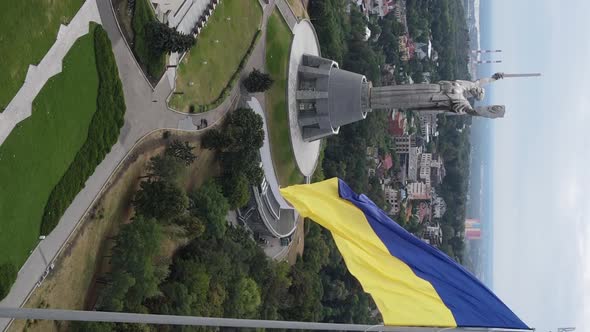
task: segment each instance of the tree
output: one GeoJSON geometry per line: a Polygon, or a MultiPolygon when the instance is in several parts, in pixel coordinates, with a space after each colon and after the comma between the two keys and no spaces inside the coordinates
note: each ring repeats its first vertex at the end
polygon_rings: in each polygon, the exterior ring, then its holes
{"type": "Polygon", "coordinates": [[[261,296],[262,300],[260,308],[260,318],[263,319],[275,320],[279,318],[279,310],[283,309],[287,306],[287,302],[289,297],[288,290],[291,284],[291,280],[289,275],[290,271],[290,267],[287,262],[270,262],[268,272],[263,274],[255,274],[264,276],[265,278],[260,284],[265,286],[261,288],[261,296]]]}
{"type": "Polygon", "coordinates": [[[230,176],[238,174],[243,174],[248,179],[249,183],[255,185],[260,184],[263,178],[263,172],[260,166],[260,162],[258,150],[253,150],[248,150],[237,152],[226,152],[221,155],[220,160],[224,172],[224,176],[230,176]]]}
{"type": "Polygon", "coordinates": [[[210,130],[205,135],[202,142],[203,146],[208,149],[218,149],[224,151],[233,151],[235,152],[247,150],[256,150],[262,147],[264,140],[263,118],[250,109],[238,109],[228,115],[226,119],[226,127],[223,131],[219,130],[210,130]]]}
{"type": "Polygon", "coordinates": [[[165,283],[165,284],[161,286],[161,289],[165,298],[165,302],[159,308],[158,312],[161,312],[162,314],[183,315],[191,315],[191,306],[194,301],[193,295],[189,294],[187,287],[184,284],[176,282],[165,283]]]}
{"type": "Polygon", "coordinates": [[[228,119],[228,126],[226,130],[231,140],[230,150],[235,151],[240,151],[253,149],[257,150],[262,147],[264,140],[263,118],[260,115],[255,113],[252,109],[242,108],[231,113],[228,119]]]}
{"type": "Polygon", "coordinates": [[[114,329],[113,323],[101,322],[94,322],[72,321],[69,326],[69,330],[75,332],[112,332],[114,329]]]}
{"type": "Polygon", "coordinates": [[[247,177],[243,172],[238,174],[228,174],[220,178],[220,182],[222,185],[224,195],[227,199],[231,209],[239,208],[245,206],[248,202],[250,198],[250,183],[247,177]]]}
{"type": "Polygon", "coordinates": [[[148,174],[145,176],[150,178],[152,177],[156,177],[162,180],[173,182],[176,180],[179,174],[183,167],[183,164],[176,158],[169,155],[158,155],[151,158],[147,167],[148,174]]]}
{"type": "Polygon", "coordinates": [[[171,156],[183,162],[188,166],[194,162],[197,158],[192,151],[195,147],[191,145],[186,140],[183,144],[181,141],[174,139],[167,147],[165,153],[166,155],[171,156]]]}
{"type": "Polygon", "coordinates": [[[269,74],[260,72],[259,70],[255,68],[250,73],[243,83],[247,91],[251,93],[256,92],[263,92],[269,89],[272,85],[274,81],[269,74]]]}
{"type": "Polygon", "coordinates": [[[182,34],[175,29],[168,27],[166,24],[156,21],[148,22],[145,28],[146,34],[150,48],[154,54],[158,54],[174,52],[183,53],[189,50],[195,43],[195,38],[191,35],[182,34]]]}
{"type": "Polygon", "coordinates": [[[140,189],[136,194],[133,203],[138,214],[142,215],[148,218],[155,218],[160,221],[169,221],[185,212],[188,207],[188,199],[185,193],[173,183],[161,180],[155,181],[149,180],[140,183],[140,189]]]}
{"type": "Polygon", "coordinates": [[[253,317],[257,310],[261,302],[260,294],[260,290],[258,286],[255,281],[250,278],[241,278],[235,287],[235,291],[233,295],[233,299],[234,311],[237,317],[253,317]]]}
{"type": "Polygon", "coordinates": [[[225,198],[219,185],[214,181],[209,180],[205,183],[197,190],[193,192],[190,196],[192,202],[190,210],[191,214],[206,222],[206,234],[211,237],[216,238],[221,238],[225,233],[227,226],[226,216],[229,209],[229,205],[226,198],[225,198]]]}
{"type": "Polygon", "coordinates": [[[201,140],[202,147],[211,150],[217,149],[222,150],[226,148],[232,144],[230,137],[220,130],[216,129],[210,129],[206,131],[201,140]]]}
{"type": "Polygon", "coordinates": [[[369,191],[367,192],[367,196],[379,207],[383,209],[386,206],[385,195],[380,183],[379,182],[379,178],[375,176],[373,176],[369,178],[369,191]]]}
{"type": "Polygon", "coordinates": [[[116,237],[115,245],[112,250],[111,268],[112,281],[107,288],[101,301],[101,308],[118,311],[123,310],[131,310],[137,312],[144,311],[142,303],[146,299],[159,293],[158,286],[168,273],[166,269],[155,265],[154,259],[159,250],[159,244],[162,238],[161,229],[155,219],[145,219],[141,216],[136,216],[132,223],[122,225],[120,233],[116,237]]]}
{"type": "Polygon", "coordinates": [[[174,219],[174,223],[185,228],[189,232],[192,237],[199,237],[204,233],[205,229],[205,225],[201,222],[199,218],[193,215],[183,214],[174,219]]]}
{"type": "Polygon", "coordinates": [[[17,276],[17,270],[14,264],[10,263],[4,263],[0,265],[0,299],[3,299],[9,292],[17,276]]]}

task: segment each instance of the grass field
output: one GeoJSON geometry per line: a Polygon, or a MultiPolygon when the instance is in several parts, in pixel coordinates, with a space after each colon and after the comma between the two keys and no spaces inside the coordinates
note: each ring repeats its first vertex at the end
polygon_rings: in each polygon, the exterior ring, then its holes
{"type": "MultiPolygon", "coordinates": [[[[103,193],[101,198],[93,208],[97,211],[86,219],[73,238],[72,245],[62,253],[56,264],[57,268],[49,276],[40,287],[36,289],[24,306],[28,308],[43,308],[84,309],[85,302],[91,304],[93,299],[86,298],[88,294],[95,295],[90,287],[97,268],[106,270],[108,259],[104,257],[109,253],[111,242],[109,238],[117,234],[120,224],[128,222],[133,213],[132,200],[147,166],[150,157],[161,153],[165,150],[160,139],[162,132],[155,132],[150,135],[137,148],[137,158],[119,170],[112,185],[103,193]]],[[[197,160],[189,167],[185,169],[179,181],[182,186],[191,191],[200,186],[204,181],[217,175],[219,171],[214,151],[200,148],[200,133],[177,132],[173,131],[174,138],[188,141],[196,147],[197,160]]],[[[22,331],[62,331],[67,330],[65,322],[15,320],[8,332],[22,331]]],[[[161,248],[164,253],[160,259],[170,261],[173,250],[188,239],[176,236],[173,226],[164,229],[164,238],[161,248]]]]}
{"type": "Polygon", "coordinates": [[[288,66],[292,33],[276,9],[269,19],[266,38],[266,64],[268,72],[274,80],[273,86],[266,93],[266,108],[267,120],[269,128],[269,135],[272,158],[280,184],[284,186],[291,184],[301,183],[303,179],[303,175],[298,170],[291,145],[289,127],[288,110],[286,96],[286,91],[288,75],[288,66]]]}
{"type": "MultiPolygon", "coordinates": [[[[34,293],[24,306],[30,308],[41,308],[84,309],[87,294],[97,267],[103,258],[104,253],[109,249],[110,243],[107,238],[117,233],[118,226],[130,218],[132,209],[131,202],[139,181],[138,177],[142,176],[150,154],[143,154],[126,168],[123,175],[104,193],[100,201],[96,205],[96,213],[86,219],[73,238],[71,246],[61,255],[56,264],[57,267],[34,293]]],[[[8,331],[56,331],[65,330],[65,322],[41,320],[33,321],[15,320],[8,331]]]]}
{"type": "Polygon", "coordinates": [[[43,210],[49,195],[72,161],[88,135],[89,124],[96,109],[98,84],[98,74],[96,69],[92,27],[91,32],[77,40],[63,61],[63,72],[50,79],[34,101],[32,115],[18,125],[0,147],[0,253],[0,262],[11,261],[18,267],[23,264],[32,248],[36,245],[43,210]]]}
{"type": "Polygon", "coordinates": [[[74,0],[46,1],[40,0],[19,0],[17,1],[0,1],[0,12],[2,16],[0,23],[0,112],[7,106],[24,82],[29,64],[38,64],[55,42],[60,24],[69,22],[80,8],[84,0],[74,0]]]}
{"type": "Polygon", "coordinates": [[[174,94],[170,101],[170,106],[180,111],[188,111],[190,105],[194,105],[198,111],[199,105],[205,105],[213,103],[220,95],[239,65],[245,55],[260,24],[262,13],[258,0],[225,0],[215,9],[206,26],[198,37],[196,44],[185,57],[177,70],[176,92],[182,92],[182,95],[174,94]]]}

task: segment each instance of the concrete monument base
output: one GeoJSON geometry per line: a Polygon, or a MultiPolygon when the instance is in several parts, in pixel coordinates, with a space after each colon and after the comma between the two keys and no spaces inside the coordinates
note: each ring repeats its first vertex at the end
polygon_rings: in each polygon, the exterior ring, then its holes
{"type": "Polygon", "coordinates": [[[297,165],[301,173],[305,176],[310,176],[314,173],[318,160],[320,148],[320,141],[306,142],[304,141],[298,121],[299,111],[297,107],[296,93],[298,89],[298,70],[304,53],[305,54],[320,56],[320,48],[315,31],[310,21],[306,20],[302,20],[293,29],[294,36],[291,47],[289,66],[287,94],[289,118],[290,136],[293,149],[297,165]]]}

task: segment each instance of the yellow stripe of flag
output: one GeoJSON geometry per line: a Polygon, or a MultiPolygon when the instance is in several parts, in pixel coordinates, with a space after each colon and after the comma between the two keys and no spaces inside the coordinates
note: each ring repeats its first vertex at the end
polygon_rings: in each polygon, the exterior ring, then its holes
{"type": "Polygon", "coordinates": [[[361,281],[364,290],[373,297],[382,315],[386,325],[401,326],[434,326],[453,327],[457,326],[452,313],[445,305],[430,282],[420,278],[403,262],[390,254],[388,250],[373,230],[362,211],[346,200],[339,197],[337,178],[310,185],[294,186],[281,189],[282,194],[302,216],[310,218],[330,230],[350,272],[361,281]]]}

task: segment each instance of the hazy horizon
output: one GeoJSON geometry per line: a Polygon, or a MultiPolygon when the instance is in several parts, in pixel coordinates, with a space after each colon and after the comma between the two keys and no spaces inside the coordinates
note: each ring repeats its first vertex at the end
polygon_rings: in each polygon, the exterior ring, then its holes
{"type": "Polygon", "coordinates": [[[549,1],[534,1],[482,0],[481,28],[482,32],[482,48],[502,49],[502,64],[487,66],[488,74],[495,71],[514,72],[542,72],[544,77],[537,79],[512,79],[496,83],[488,92],[489,102],[507,105],[507,116],[493,122],[493,216],[494,238],[493,248],[494,290],[505,302],[531,326],[542,332],[565,326],[577,326],[579,331],[588,331],[590,327],[584,317],[590,317],[590,256],[588,214],[590,207],[587,201],[589,178],[585,171],[590,145],[584,129],[589,112],[590,99],[587,95],[587,84],[583,76],[590,68],[586,63],[590,50],[590,42],[581,37],[590,3],[579,0],[564,3],[549,1]]]}

